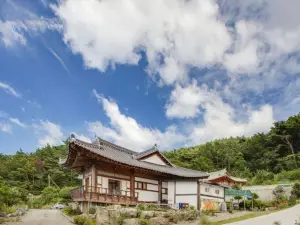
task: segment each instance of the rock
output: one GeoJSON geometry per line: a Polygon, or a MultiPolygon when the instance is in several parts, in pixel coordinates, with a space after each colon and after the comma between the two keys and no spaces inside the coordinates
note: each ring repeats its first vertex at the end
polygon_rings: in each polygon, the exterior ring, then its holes
{"type": "Polygon", "coordinates": [[[184,210],[183,219],[183,220],[187,221],[196,220],[198,216],[199,212],[198,214],[198,211],[194,210],[186,210],[185,212],[184,210]]]}
{"type": "Polygon", "coordinates": [[[96,210],[96,224],[99,225],[109,224],[109,217],[108,210],[104,207],[97,207],[96,210]]]}
{"type": "Polygon", "coordinates": [[[122,208],[121,205],[111,205],[106,208],[109,209],[120,210],[122,208]]]}
{"type": "Polygon", "coordinates": [[[110,209],[108,210],[109,220],[109,224],[112,225],[118,225],[118,219],[120,216],[120,211],[115,209],[110,209]]]}
{"type": "Polygon", "coordinates": [[[165,217],[166,213],[167,212],[161,211],[156,211],[154,214],[155,217],[165,217]]]}
{"type": "Polygon", "coordinates": [[[123,225],[140,225],[139,219],[137,218],[133,218],[131,219],[125,219],[122,224],[123,225]]]}
{"type": "Polygon", "coordinates": [[[154,218],[150,218],[149,223],[151,225],[167,225],[169,224],[169,220],[167,218],[163,217],[152,217],[154,218]]]}
{"type": "Polygon", "coordinates": [[[96,219],[96,214],[89,214],[88,217],[90,219],[96,219]]]}
{"type": "Polygon", "coordinates": [[[137,209],[135,208],[121,208],[120,211],[121,216],[124,216],[130,218],[136,218],[137,216],[137,209]]]}
{"type": "Polygon", "coordinates": [[[7,217],[12,217],[11,214],[7,214],[7,217]]]}
{"type": "Polygon", "coordinates": [[[6,217],[6,213],[4,212],[0,212],[0,217],[6,217]]]}
{"type": "Polygon", "coordinates": [[[155,212],[153,211],[142,211],[140,217],[143,219],[149,219],[155,216],[155,212]]]}

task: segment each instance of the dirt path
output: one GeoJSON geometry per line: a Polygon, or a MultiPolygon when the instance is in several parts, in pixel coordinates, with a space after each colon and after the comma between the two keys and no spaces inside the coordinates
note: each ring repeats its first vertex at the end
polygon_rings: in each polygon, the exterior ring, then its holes
{"type": "Polygon", "coordinates": [[[12,224],[19,225],[72,225],[72,223],[65,217],[62,214],[59,210],[43,209],[34,209],[29,211],[26,215],[22,217],[20,222],[11,223],[7,223],[7,224],[12,225],[12,224]]]}

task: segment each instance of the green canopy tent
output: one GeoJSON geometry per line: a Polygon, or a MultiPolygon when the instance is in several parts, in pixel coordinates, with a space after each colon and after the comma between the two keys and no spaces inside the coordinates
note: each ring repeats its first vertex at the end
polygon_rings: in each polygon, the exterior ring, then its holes
{"type": "Polygon", "coordinates": [[[252,200],[252,211],[253,209],[253,195],[251,191],[249,190],[245,190],[229,189],[225,189],[225,196],[242,196],[244,200],[244,211],[245,209],[245,198],[249,199],[250,197],[252,200]]]}

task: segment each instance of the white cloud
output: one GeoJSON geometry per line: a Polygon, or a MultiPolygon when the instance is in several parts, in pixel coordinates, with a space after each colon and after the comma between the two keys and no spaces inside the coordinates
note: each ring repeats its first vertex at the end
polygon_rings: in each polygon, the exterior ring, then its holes
{"type": "Polygon", "coordinates": [[[145,150],[151,147],[156,143],[159,145],[160,149],[169,149],[180,144],[185,141],[185,137],[177,131],[177,127],[173,126],[168,127],[163,133],[157,129],[144,127],[140,124],[138,124],[136,120],[121,113],[118,106],[114,100],[106,98],[100,95],[94,90],[94,93],[110,120],[110,127],[104,126],[100,121],[90,122],[88,123],[89,131],[94,134],[105,139],[111,140],[117,144],[130,148],[137,151],[145,150]]]}
{"type": "Polygon", "coordinates": [[[171,84],[177,81],[183,82],[187,80],[187,66],[203,67],[221,62],[225,51],[230,47],[231,42],[230,35],[224,23],[218,19],[218,5],[212,0],[175,1],[165,0],[144,1],[132,0],[127,1],[119,0],[108,1],[88,0],[67,0],[60,3],[55,11],[64,24],[64,39],[74,53],[81,54],[86,66],[104,71],[110,66],[114,67],[117,64],[137,64],[141,58],[140,51],[145,51],[149,65],[147,71],[155,78],[158,72],[161,76],[159,80],[167,84],[171,84]]]}
{"type": "Polygon", "coordinates": [[[3,82],[0,82],[0,89],[2,89],[6,92],[18,98],[20,98],[23,96],[19,93],[13,88],[7,84],[3,82]]]}
{"type": "Polygon", "coordinates": [[[10,122],[19,126],[23,128],[26,128],[26,124],[22,123],[19,119],[15,118],[9,118],[9,120],[10,122]]]}
{"type": "Polygon", "coordinates": [[[181,85],[176,85],[175,89],[172,92],[170,96],[169,102],[166,106],[166,116],[172,118],[172,117],[183,118],[192,118],[198,115],[200,111],[199,106],[201,102],[201,91],[199,87],[197,86],[197,82],[195,81],[194,80],[192,84],[185,87],[179,86],[181,85]]]}
{"type": "Polygon", "coordinates": [[[62,140],[64,136],[62,131],[60,125],[53,123],[47,120],[41,120],[40,122],[33,125],[33,126],[35,129],[38,139],[38,143],[39,147],[43,147],[47,145],[48,144],[52,146],[55,145],[62,144],[62,140]]]}
{"type": "Polygon", "coordinates": [[[69,75],[71,75],[71,74],[68,68],[65,63],[62,59],[52,48],[48,47],[47,48],[51,54],[55,57],[60,64],[69,75]]]}
{"type": "Polygon", "coordinates": [[[92,143],[92,140],[90,139],[91,138],[85,135],[76,133],[77,132],[72,132],[72,134],[74,134],[77,139],[90,143],[92,143]]]}
{"type": "Polygon", "coordinates": [[[58,20],[54,19],[40,18],[35,18],[37,19],[15,20],[0,21],[0,33],[2,37],[0,40],[2,39],[3,42],[6,47],[12,47],[16,44],[26,45],[27,43],[26,34],[33,35],[37,34],[38,33],[44,32],[47,30],[53,30],[58,31],[62,28],[58,20]]]}
{"type": "Polygon", "coordinates": [[[221,98],[217,95],[208,91],[204,91],[207,95],[208,98],[203,100],[200,106],[204,108],[203,118],[203,122],[196,125],[191,125],[190,129],[191,131],[191,143],[196,144],[203,143],[215,139],[228,137],[233,136],[233,137],[242,135],[247,136],[253,135],[258,132],[267,132],[274,122],[273,111],[272,107],[269,105],[265,105],[260,108],[256,110],[246,109],[245,107],[238,110],[246,110],[245,118],[239,119],[237,115],[237,110],[233,108],[228,104],[223,102],[221,98]]]}
{"type": "Polygon", "coordinates": [[[12,133],[12,129],[10,124],[6,123],[7,122],[0,121],[0,131],[1,131],[5,133],[12,133]]]}

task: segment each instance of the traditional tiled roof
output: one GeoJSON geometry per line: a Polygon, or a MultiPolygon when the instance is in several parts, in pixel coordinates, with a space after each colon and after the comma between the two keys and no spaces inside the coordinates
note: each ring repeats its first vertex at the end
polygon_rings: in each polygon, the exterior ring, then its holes
{"type": "MultiPolygon", "coordinates": [[[[69,153],[71,149],[76,151],[76,147],[80,147],[90,152],[98,155],[107,159],[126,165],[138,168],[150,170],[156,172],[158,172],[169,175],[186,178],[206,178],[209,176],[208,173],[179,167],[174,167],[167,165],[160,165],[148,162],[137,160],[134,156],[139,154],[134,151],[127,149],[109,142],[102,139],[99,139],[92,143],[88,143],[77,139],[73,137],[70,139],[69,146],[69,153]]],[[[71,155],[69,155],[65,162],[61,164],[67,167],[73,164],[71,155]]]]}
{"type": "Polygon", "coordinates": [[[207,179],[208,181],[217,179],[223,177],[227,177],[232,180],[236,182],[244,183],[248,181],[245,179],[235,177],[231,176],[227,170],[225,169],[223,169],[223,170],[211,172],[209,173],[209,177],[207,179]]]}

